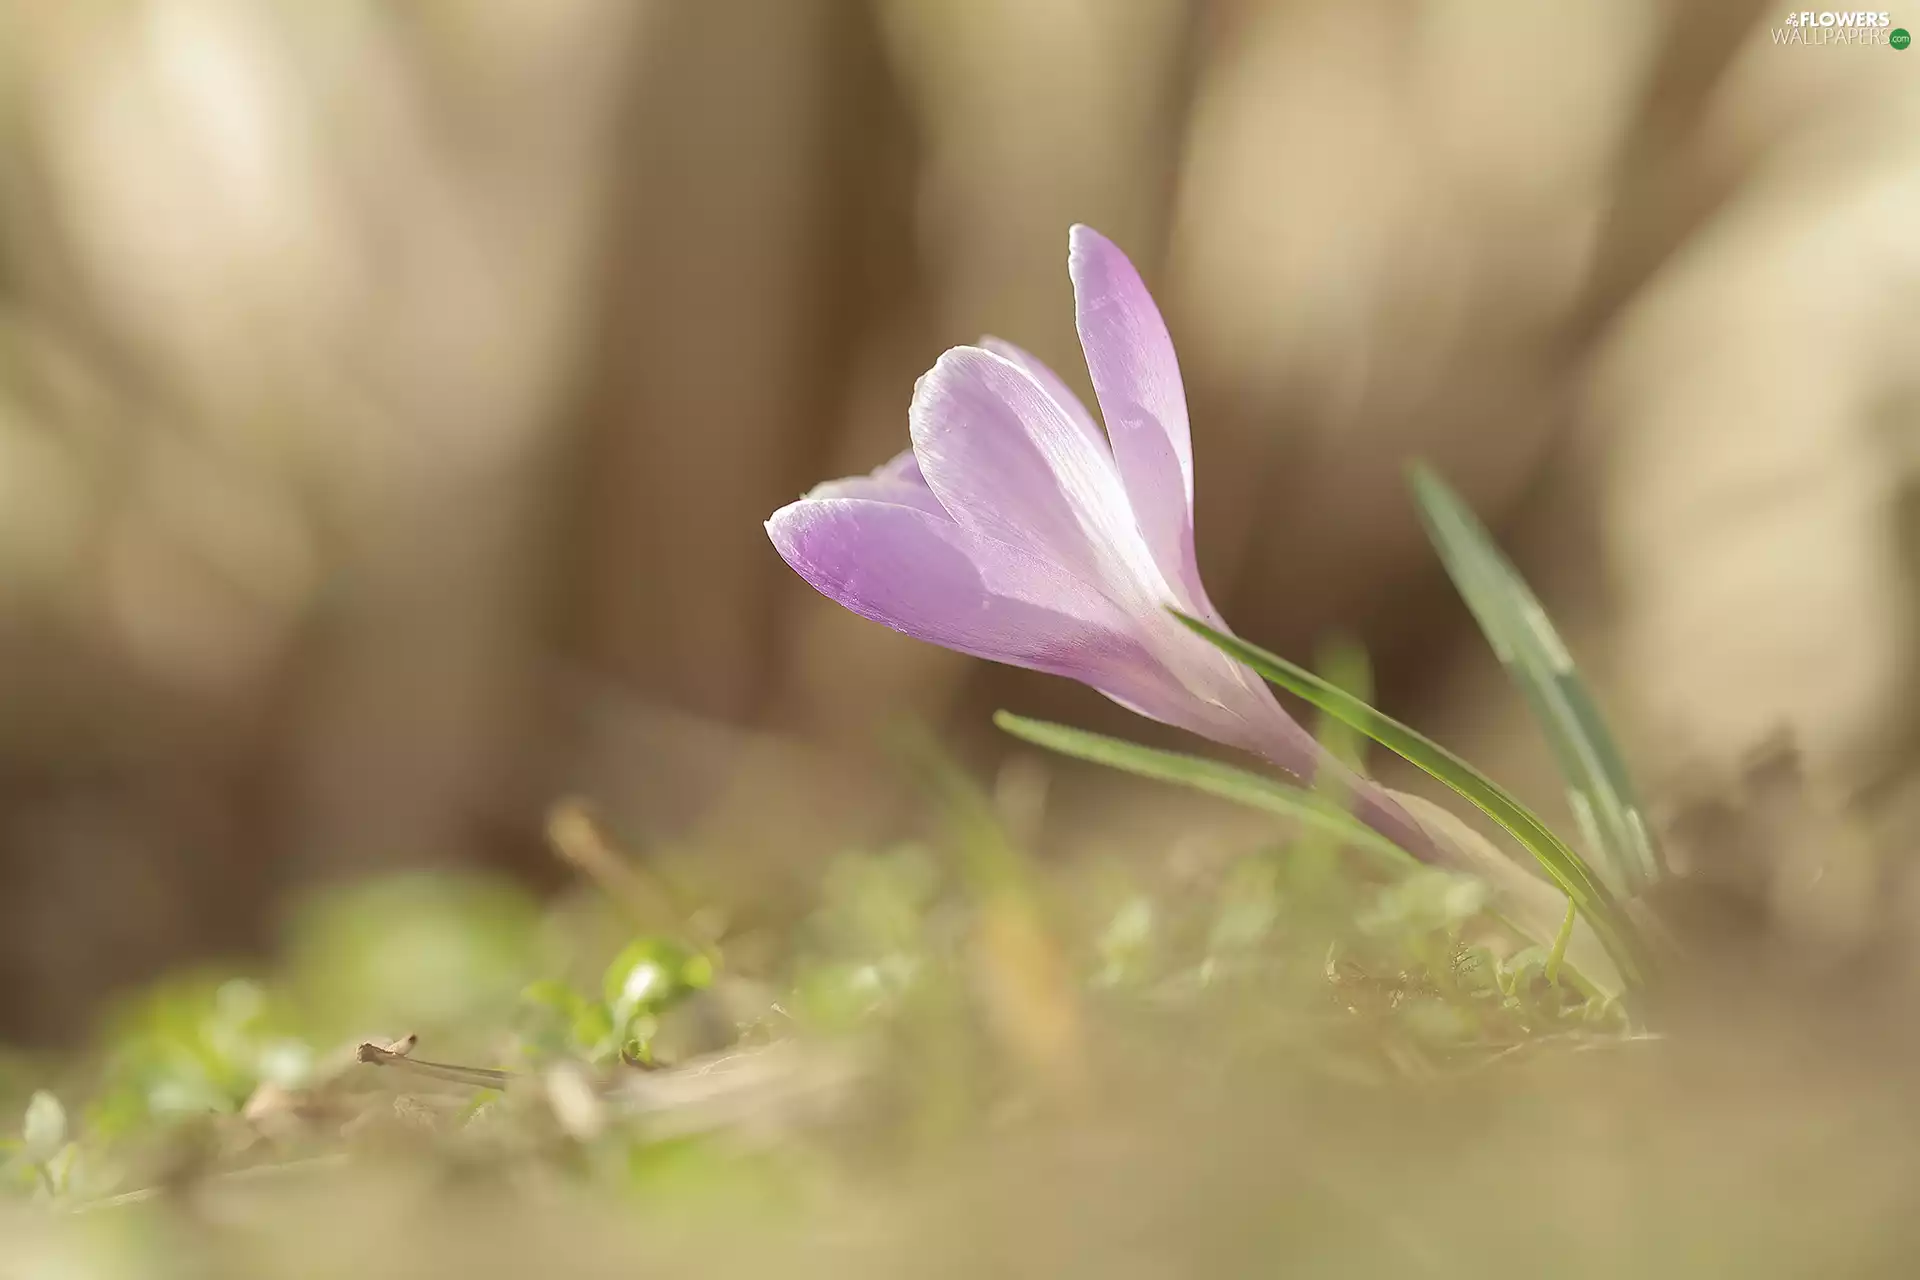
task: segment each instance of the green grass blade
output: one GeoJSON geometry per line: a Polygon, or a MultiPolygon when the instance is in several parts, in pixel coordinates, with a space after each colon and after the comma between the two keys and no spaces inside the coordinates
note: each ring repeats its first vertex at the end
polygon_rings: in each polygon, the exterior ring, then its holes
{"type": "Polygon", "coordinates": [[[1604,857],[1613,870],[1612,887],[1618,892],[1636,893],[1659,878],[1665,869],[1623,759],[1568,651],[1530,589],[1465,502],[1432,469],[1417,463],[1410,468],[1410,484],[1427,532],[1451,579],[1546,736],[1569,790],[1570,801],[1590,849],[1604,857]]]}
{"type": "Polygon", "coordinates": [[[1559,945],[1570,912],[1577,922],[1565,938],[1564,965],[1576,974],[1575,983],[1584,991],[1612,996],[1624,994],[1623,978],[1589,919],[1579,916],[1567,895],[1455,813],[1425,796],[1386,789],[1386,795],[1398,803],[1459,861],[1458,866],[1483,881],[1493,893],[1488,911],[1518,935],[1545,949],[1559,945]]]}
{"type": "MultiPolygon", "coordinates": [[[[1365,649],[1348,637],[1334,636],[1322,644],[1316,654],[1316,670],[1332,684],[1362,701],[1371,701],[1373,688],[1371,663],[1365,649]]],[[[1371,742],[1365,735],[1329,713],[1323,712],[1313,730],[1321,747],[1357,775],[1367,776],[1366,753],[1371,742]]],[[[1324,779],[1315,778],[1317,788],[1324,779]]]]}
{"type": "Polygon", "coordinates": [[[995,724],[1010,735],[1057,753],[1152,779],[1178,785],[1290,819],[1361,851],[1392,871],[1405,871],[1421,864],[1411,855],[1349,814],[1344,808],[1313,792],[1211,760],[1147,747],[1111,737],[1001,711],[994,715],[995,724]]]}
{"type": "MultiPolygon", "coordinates": [[[[1335,635],[1323,643],[1316,654],[1316,670],[1331,682],[1364,701],[1372,698],[1372,668],[1365,650],[1353,640],[1335,635]]],[[[1297,881],[1311,892],[1321,892],[1334,884],[1341,843],[1338,833],[1311,826],[1302,831],[1291,852],[1297,881]]],[[[1316,739],[1328,758],[1344,764],[1354,776],[1365,777],[1370,739],[1332,715],[1322,712],[1314,729],[1316,739]]],[[[1319,769],[1311,780],[1311,790],[1325,803],[1352,815],[1353,799],[1351,783],[1335,769],[1319,769]]]]}
{"type": "Polygon", "coordinates": [[[1175,610],[1181,621],[1224,652],[1253,669],[1264,678],[1336,716],[1452,788],[1489,815],[1519,841],[1581,910],[1630,985],[1640,985],[1644,971],[1644,948],[1633,925],[1593,868],[1515,797],[1457,755],[1301,667],[1175,610]]]}

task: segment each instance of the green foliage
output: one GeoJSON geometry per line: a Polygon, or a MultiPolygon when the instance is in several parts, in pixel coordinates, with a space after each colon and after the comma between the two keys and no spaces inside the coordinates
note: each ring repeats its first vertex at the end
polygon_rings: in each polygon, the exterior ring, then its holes
{"type": "Polygon", "coordinates": [[[1272,778],[1199,757],[1155,749],[1066,726],[1033,720],[1002,711],[995,713],[995,724],[1010,734],[1059,753],[1156,780],[1177,784],[1292,820],[1338,839],[1389,870],[1403,870],[1414,863],[1410,855],[1347,813],[1337,800],[1272,778]]]}
{"type": "Polygon", "coordinates": [[[712,984],[714,969],[710,958],[661,939],[643,938],[630,942],[608,966],[603,976],[602,991],[612,1032],[629,1058],[652,1062],[652,1040],[660,1014],[689,995],[712,984]]]}
{"type": "MultiPolygon", "coordinates": [[[[78,1122],[52,1091],[33,1094],[5,1148],[5,1182],[21,1194],[79,1204],[142,1188],[155,1140],[176,1130],[218,1170],[326,1155],[367,1125],[389,1145],[423,1123],[464,1160],[532,1161],[555,1176],[609,1185],[657,1209],[777,1213],[802,1204],[833,1166],[826,1152],[790,1148],[744,1155],[707,1132],[716,1121],[663,1123],[617,1109],[621,1077],[658,1065],[654,1040],[665,1020],[742,982],[709,953],[655,935],[631,939],[611,957],[531,953],[536,912],[495,887],[403,877],[334,893],[302,916],[282,973],[258,979],[186,975],[126,1001],[105,1025],[95,1089],[78,1122]],[[356,1064],[342,1021],[391,1036],[401,1015],[462,1020],[382,1051],[384,1066],[356,1064]],[[489,1059],[514,1064],[492,1088],[480,1070],[444,1063],[442,1045],[490,1044],[489,1059]],[[451,973],[482,987],[456,1006],[430,983],[451,973]],[[329,956],[353,970],[332,985],[317,983],[313,968],[329,956]],[[500,1014],[499,983],[535,967],[500,1014]],[[346,1019],[344,991],[359,991],[371,1015],[346,1019]],[[563,977],[593,963],[600,980],[587,990],[563,977]]],[[[1551,1034],[1613,1035],[1618,1016],[1546,981],[1543,956],[1486,949],[1482,889],[1472,880],[1423,868],[1369,881],[1341,864],[1334,885],[1315,880],[1281,842],[1235,857],[1197,884],[1157,885],[1115,865],[1022,869],[1023,896],[1008,898],[1003,877],[982,883],[918,843],[838,857],[822,878],[818,906],[790,936],[772,1003],[805,1040],[865,1044],[903,1110],[898,1139],[914,1150],[972,1133],[1042,1070],[1073,1061],[1075,1002],[1096,997],[1102,1021],[1150,1036],[1127,1061],[1174,1063],[1215,1008],[1247,1043],[1287,1043],[1304,1068],[1338,1078],[1389,1078],[1462,1068],[1551,1034]],[[1026,904],[1104,900],[1083,929],[1030,936],[1026,904]],[[1322,1029],[1337,1010],[1341,1035],[1322,1029]]],[[[741,1020],[731,1032],[736,1053],[767,1040],[767,1028],[741,1020]]],[[[1303,793],[1285,798],[1288,815],[1332,813],[1303,793]]]]}
{"type": "MultiPolygon", "coordinates": [[[[1371,663],[1365,650],[1358,643],[1341,636],[1334,636],[1321,645],[1315,661],[1319,672],[1329,683],[1363,702],[1371,702],[1373,683],[1371,663]]],[[[1321,710],[1315,729],[1316,740],[1327,753],[1357,774],[1365,775],[1368,740],[1364,734],[1334,715],[1321,710]]],[[[1315,781],[1324,786],[1323,778],[1315,781]]]]}
{"type": "Polygon", "coordinates": [[[1410,483],[1427,532],[1450,576],[1504,668],[1523,695],[1552,750],[1568,786],[1570,803],[1588,848],[1604,856],[1615,893],[1636,894],[1657,880],[1664,869],[1625,763],[1567,649],[1538,600],[1463,500],[1432,469],[1417,463],[1410,469],[1410,483]]]}
{"type": "Polygon", "coordinates": [[[296,1020],[286,997],[274,988],[250,978],[189,975],[164,982],[119,1007],[108,1018],[102,1090],[88,1113],[88,1129],[107,1139],[200,1114],[237,1112],[262,1083],[297,1089],[309,1082],[317,1066],[312,1042],[298,1034],[296,1020]]]}
{"type": "Polygon", "coordinates": [[[561,980],[545,979],[529,984],[522,992],[518,1027],[523,1049],[534,1060],[575,1057],[594,1063],[605,1062],[618,1054],[623,1040],[606,1002],[585,996],[561,980]]]}
{"type": "MultiPolygon", "coordinates": [[[[1316,659],[1319,670],[1332,684],[1364,702],[1372,700],[1372,672],[1370,660],[1361,645],[1336,635],[1323,643],[1316,659]]],[[[1366,736],[1331,714],[1321,711],[1314,727],[1316,740],[1329,757],[1360,777],[1366,776],[1366,759],[1369,743],[1366,736]]],[[[1342,843],[1338,834],[1329,830],[1308,828],[1297,843],[1293,854],[1302,864],[1303,873],[1322,882],[1329,880],[1342,843]]],[[[1312,780],[1313,791],[1323,804],[1348,812],[1352,806],[1347,783],[1336,769],[1320,770],[1312,780]]]]}
{"type": "Polygon", "coordinates": [[[620,1058],[651,1065],[661,1015],[715,980],[713,958],[669,940],[639,937],[626,945],[605,968],[598,999],[579,992],[563,981],[547,978],[530,983],[521,991],[519,1029],[523,1053],[535,1060],[575,1057],[596,1065],[620,1058]]]}
{"type": "Polygon", "coordinates": [[[1636,927],[1589,864],[1516,797],[1459,756],[1294,663],[1175,611],[1184,624],[1266,679],[1344,721],[1452,788],[1494,819],[1520,842],[1585,915],[1629,986],[1645,985],[1649,955],[1636,927]]]}
{"type": "Polygon", "coordinates": [[[377,1153],[605,1188],[659,1213],[783,1215],[802,1206],[878,1147],[900,1155],[950,1149],[1041,1100],[1086,1097],[1094,1078],[1154,1080],[1177,1092],[1200,1045],[1222,1065],[1276,1051],[1292,1070],[1332,1081],[1428,1080],[1564,1037],[1605,1040],[1623,1029],[1618,1007],[1556,979],[1553,950],[1515,950],[1486,882],[1422,866],[1355,820],[1337,793],[1302,789],[1227,766],[1003,714],[1000,725],[1025,740],[1071,756],[1208,793],[1286,820],[1272,835],[1181,872],[1105,859],[1069,865],[1032,858],[1007,834],[988,795],[942,757],[923,753],[914,764],[933,801],[935,840],[843,853],[824,872],[814,908],[772,945],[675,927],[629,937],[584,927],[577,901],[542,909],[517,890],[479,877],[412,874],[331,891],[295,913],[282,962],[261,976],[183,975],[126,1000],[106,1023],[90,1071],[22,1102],[17,1136],[0,1138],[6,1184],[21,1195],[77,1206],[150,1196],[166,1178],[219,1180],[377,1153]],[[788,1046],[813,1056],[843,1045],[863,1067],[855,1097],[869,1112],[854,1156],[844,1136],[740,1144],[790,1107],[821,1105],[777,1070],[736,1100],[727,1065],[788,1046]],[[690,1073],[675,1027],[703,1024],[711,1057],[690,1073]],[[1308,841],[1361,856],[1323,860],[1300,853],[1308,841]],[[734,954],[758,954],[752,976],[730,967],[734,954]]]}
{"type": "MultiPolygon", "coordinates": [[[[1182,786],[1295,821],[1298,834],[1286,847],[1288,868],[1296,890],[1318,900],[1339,892],[1339,882],[1329,855],[1344,847],[1366,855],[1370,870],[1398,878],[1422,866],[1412,856],[1348,814],[1338,793],[1319,786],[1312,791],[1207,759],[1163,751],[1059,725],[1030,720],[1003,711],[996,714],[995,723],[1014,736],[1071,757],[1182,786]]],[[[1483,895],[1480,903],[1487,914],[1526,936],[1544,942],[1554,937],[1555,927],[1540,927],[1534,902],[1502,894],[1496,902],[1483,895]]],[[[1222,926],[1229,932],[1251,929],[1267,905],[1251,900],[1232,923],[1222,926]]],[[[1590,990],[1614,988],[1604,975],[1582,971],[1590,990]]],[[[1502,855],[1494,854],[1500,864],[1489,868],[1484,859],[1472,866],[1477,873],[1509,866],[1502,855]]],[[[1327,904],[1333,910],[1352,909],[1350,899],[1327,904]]],[[[1475,852],[1477,846],[1464,846],[1461,852],[1475,852]]],[[[1119,972],[1111,963],[1102,971],[1119,972]]],[[[1514,875],[1526,878],[1515,866],[1514,875]]]]}

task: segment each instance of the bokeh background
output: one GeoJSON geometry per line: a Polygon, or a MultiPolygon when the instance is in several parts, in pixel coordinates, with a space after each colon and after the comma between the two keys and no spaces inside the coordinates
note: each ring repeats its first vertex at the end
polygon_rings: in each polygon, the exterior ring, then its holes
{"type": "MultiPolygon", "coordinates": [[[[966,760],[992,765],[994,706],[1172,742],[1086,691],[918,646],[818,600],[774,556],[760,522],[818,479],[867,469],[903,446],[911,384],[945,347],[994,331],[1038,351],[1083,390],[1064,263],[1068,224],[1094,223],[1134,255],[1170,318],[1194,407],[1202,568],[1238,631],[1299,658],[1340,630],[1375,654],[1384,703],[1552,807],[1550,766],[1420,536],[1399,472],[1411,454],[1431,459],[1496,527],[1571,638],[1662,811],[1685,813],[1751,784],[1752,760],[1793,754],[1797,791],[1865,833],[1865,854],[1754,872],[1807,937],[1844,940],[1903,901],[1884,872],[1907,848],[1920,512],[1920,52],[1778,43],[1782,13],[1744,0],[1567,0],[1548,6],[1421,0],[275,0],[3,0],[0,49],[0,1037],[64,1039],[94,996],[191,957],[263,948],[292,889],[402,864],[476,863],[551,878],[540,819],[558,795],[592,799],[638,852],[693,855],[775,902],[827,853],[900,821],[901,788],[874,731],[902,713],[940,725],[966,760]]],[[[1195,820],[1165,796],[1068,772],[1048,820],[1058,848],[1156,839],[1195,820]]],[[[1764,863],[1766,839],[1739,839],[1733,859],[1764,863]]]]}

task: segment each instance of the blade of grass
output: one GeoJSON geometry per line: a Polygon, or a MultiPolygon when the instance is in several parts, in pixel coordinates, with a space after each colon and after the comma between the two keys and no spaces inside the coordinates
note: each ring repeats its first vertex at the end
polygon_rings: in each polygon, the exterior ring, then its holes
{"type": "MultiPolygon", "coordinates": [[[[1321,645],[1316,655],[1316,668],[1327,681],[1361,701],[1371,702],[1373,695],[1372,669],[1366,650],[1356,642],[1343,636],[1334,636],[1321,645]]],[[[1369,742],[1365,735],[1332,714],[1322,711],[1314,735],[1324,749],[1358,775],[1366,776],[1366,754],[1369,742]]]]}
{"type": "Polygon", "coordinates": [[[1565,958],[1577,919],[1577,912],[1570,899],[1567,911],[1560,929],[1555,938],[1545,972],[1550,985],[1558,987],[1561,966],[1565,958]]]}
{"type": "Polygon", "coordinates": [[[1563,927],[1571,914],[1576,926],[1566,933],[1565,964],[1576,976],[1575,985],[1588,994],[1621,995],[1624,984],[1618,965],[1612,960],[1591,921],[1578,916],[1568,896],[1547,878],[1513,856],[1451,809],[1419,794],[1390,790],[1386,792],[1459,861],[1459,866],[1484,881],[1493,892],[1489,911],[1517,934],[1546,949],[1555,946],[1563,936],[1563,927]]]}
{"type": "Polygon", "coordinates": [[[1642,985],[1645,968],[1645,949],[1634,926],[1592,867],[1517,799],[1462,758],[1409,727],[1385,715],[1297,665],[1173,609],[1185,625],[1264,678],[1332,714],[1440,780],[1488,814],[1519,841],[1584,914],[1630,985],[1642,985]]]}
{"type": "Polygon", "coordinates": [[[1635,893],[1660,878],[1666,871],[1621,755],[1572,659],[1535,596],[1466,503],[1431,468],[1417,462],[1409,468],[1409,482],[1428,535],[1453,582],[1547,738],[1569,790],[1571,804],[1590,850],[1603,855],[1613,870],[1612,889],[1635,893]]]}
{"type": "Polygon", "coordinates": [[[1140,776],[1185,787],[1293,820],[1359,850],[1388,869],[1402,871],[1422,865],[1414,857],[1346,812],[1342,807],[1315,793],[1211,760],[1151,748],[1099,734],[998,711],[993,720],[1004,732],[1057,753],[1140,776]]]}
{"type": "MultiPolygon", "coordinates": [[[[1302,830],[1291,853],[1298,890],[1313,896],[1338,891],[1336,869],[1342,836],[1331,830],[1310,826],[1302,830]]],[[[1327,680],[1365,702],[1372,699],[1372,671],[1365,649],[1345,637],[1335,636],[1324,642],[1316,653],[1316,668],[1327,680]]],[[[1316,739],[1329,758],[1345,765],[1353,775],[1365,777],[1368,738],[1330,714],[1321,711],[1314,729],[1316,739]]],[[[1319,769],[1312,780],[1312,791],[1326,804],[1352,814],[1352,796],[1348,778],[1335,769],[1319,769]]]]}

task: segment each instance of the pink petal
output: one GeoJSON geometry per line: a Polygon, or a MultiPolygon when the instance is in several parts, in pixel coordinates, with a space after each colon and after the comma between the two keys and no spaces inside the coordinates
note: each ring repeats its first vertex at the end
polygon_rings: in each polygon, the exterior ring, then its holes
{"type": "Polygon", "coordinates": [[[1075,294],[1077,327],[1117,466],[1145,541],[1166,580],[1182,590],[1184,606],[1212,616],[1193,552],[1193,460],[1184,387],[1172,341],[1159,311],[1132,263],[1114,244],[1087,226],[1071,228],[1069,267],[1075,294]]]}
{"type": "Polygon", "coordinates": [[[1082,679],[1105,665],[1114,650],[1117,618],[1105,602],[1061,576],[1057,568],[999,547],[990,570],[998,582],[991,587],[975,558],[971,536],[951,521],[909,505],[842,497],[800,500],[776,512],[765,526],[779,554],[812,586],[851,611],[916,638],[984,658],[1082,679]]]}
{"type": "Polygon", "coordinates": [[[875,479],[897,481],[925,488],[926,482],[911,447],[907,447],[871,473],[875,479]]]}
{"type": "Polygon", "coordinates": [[[1110,456],[1111,452],[1106,433],[1075,392],[1043,361],[1015,344],[987,335],[978,343],[982,348],[1011,361],[1026,370],[1073,422],[1090,436],[1103,455],[1110,456]]]}
{"type": "Polygon", "coordinates": [[[1208,739],[1264,757],[1296,776],[1310,776],[1319,750],[1314,742],[1268,695],[1262,709],[1262,695],[1256,692],[1235,706],[1206,701],[1171,676],[1151,686],[1143,684],[1120,690],[1101,689],[1107,696],[1137,714],[1187,730],[1208,739]]]}
{"type": "Polygon", "coordinates": [[[823,482],[815,486],[805,497],[811,500],[841,498],[866,500],[916,508],[945,519],[947,513],[924,482],[910,448],[884,463],[870,474],[823,482]]]}
{"type": "Polygon", "coordinates": [[[960,347],[947,351],[918,383],[909,416],[915,455],[928,485],[955,521],[981,542],[1006,545],[1055,565],[1133,614],[1172,602],[1141,537],[1117,473],[1090,437],[1021,365],[978,348],[960,347]]]}
{"type": "MultiPolygon", "coordinates": [[[[1035,669],[1083,682],[1138,713],[1262,755],[1299,776],[1309,776],[1320,756],[1311,738],[1280,709],[1266,686],[1235,681],[1246,674],[1235,666],[1224,681],[1209,670],[1200,681],[1204,695],[1182,679],[1141,632],[1141,620],[1125,616],[1096,591],[1017,547],[978,540],[944,515],[889,501],[838,497],[803,499],[777,511],[765,526],[778,552],[810,585],[854,613],[925,641],[985,659],[1035,669]]],[[[1363,782],[1356,793],[1356,809],[1369,823],[1423,857],[1429,843],[1400,810],[1363,782]]],[[[897,481],[872,482],[912,489],[897,481]]],[[[1205,661],[1195,650],[1185,657],[1205,661]]]]}

